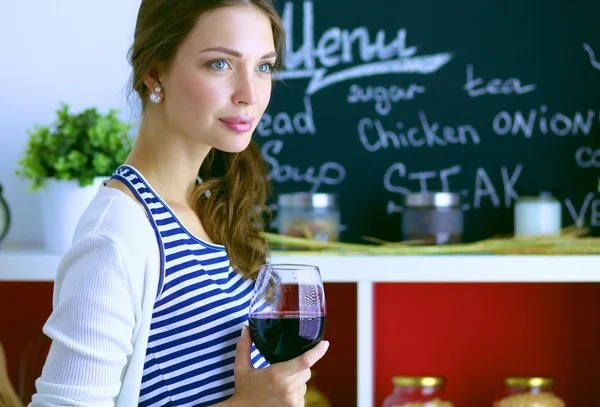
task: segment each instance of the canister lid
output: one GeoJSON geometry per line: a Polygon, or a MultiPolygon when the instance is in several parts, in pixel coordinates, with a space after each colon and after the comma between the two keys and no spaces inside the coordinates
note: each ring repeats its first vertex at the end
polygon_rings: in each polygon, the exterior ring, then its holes
{"type": "Polygon", "coordinates": [[[519,197],[520,200],[556,200],[559,196],[559,192],[555,190],[543,189],[545,190],[529,190],[517,189],[515,191],[519,197]]]}
{"type": "Polygon", "coordinates": [[[551,387],[554,383],[554,379],[549,377],[510,377],[505,379],[505,386],[510,387],[551,387]]]}
{"type": "Polygon", "coordinates": [[[301,192],[297,193],[292,193],[280,194],[278,200],[279,207],[290,208],[300,208],[304,209],[321,208],[337,208],[338,202],[338,198],[336,194],[324,193],[308,193],[301,192]]]}
{"type": "Polygon", "coordinates": [[[397,386],[406,386],[429,387],[437,387],[443,385],[446,380],[442,377],[426,376],[395,376],[392,380],[393,384],[397,386]]]}
{"type": "Polygon", "coordinates": [[[458,193],[444,192],[427,192],[423,193],[410,193],[405,196],[405,204],[407,207],[418,208],[437,208],[460,207],[461,203],[461,198],[458,193]]]}

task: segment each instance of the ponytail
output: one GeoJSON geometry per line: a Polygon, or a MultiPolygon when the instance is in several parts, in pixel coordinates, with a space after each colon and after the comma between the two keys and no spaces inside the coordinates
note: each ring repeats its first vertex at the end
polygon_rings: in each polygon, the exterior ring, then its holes
{"type": "Polygon", "coordinates": [[[192,203],[207,233],[215,243],[224,245],[227,250],[231,265],[243,275],[255,279],[261,266],[266,262],[267,242],[260,234],[264,229],[263,213],[269,213],[266,203],[270,190],[265,168],[257,144],[253,140],[242,153],[227,153],[213,148],[202,164],[199,175],[204,182],[196,187],[192,195],[192,203]]]}

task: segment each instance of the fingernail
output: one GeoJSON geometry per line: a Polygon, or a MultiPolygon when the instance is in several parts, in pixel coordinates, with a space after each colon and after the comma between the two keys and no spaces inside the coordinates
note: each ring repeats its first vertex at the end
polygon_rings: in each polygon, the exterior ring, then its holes
{"type": "Polygon", "coordinates": [[[327,350],[330,344],[329,345],[329,341],[323,341],[323,346],[325,351],[327,350]]]}
{"type": "Polygon", "coordinates": [[[241,337],[244,337],[246,333],[247,328],[245,324],[244,326],[243,324],[241,332],[241,337]]]}

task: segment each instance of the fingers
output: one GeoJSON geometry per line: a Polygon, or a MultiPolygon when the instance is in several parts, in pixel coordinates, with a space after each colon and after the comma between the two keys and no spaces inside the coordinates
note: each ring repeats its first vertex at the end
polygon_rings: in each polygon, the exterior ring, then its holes
{"type": "Polygon", "coordinates": [[[318,345],[298,357],[285,362],[279,363],[273,366],[274,367],[282,370],[283,373],[289,375],[295,375],[305,370],[309,369],[319,360],[324,356],[329,346],[329,341],[321,341],[318,345]]]}
{"type": "Polygon", "coordinates": [[[300,388],[304,385],[309,381],[311,377],[311,373],[310,369],[307,369],[302,371],[295,376],[294,377],[293,381],[295,389],[296,388],[300,388]]]}
{"type": "Polygon", "coordinates": [[[298,407],[304,407],[305,405],[305,395],[307,391],[307,386],[308,385],[304,384],[298,389],[297,395],[298,393],[298,407]]]}
{"type": "Polygon", "coordinates": [[[244,326],[242,329],[242,333],[236,347],[236,355],[234,365],[234,372],[243,374],[246,373],[246,374],[254,370],[251,359],[251,352],[252,342],[248,331],[248,327],[244,326]]]}
{"type": "Polygon", "coordinates": [[[305,407],[305,397],[307,390],[307,386],[305,382],[297,388],[295,388],[283,397],[284,402],[281,405],[297,407],[305,407]]]}

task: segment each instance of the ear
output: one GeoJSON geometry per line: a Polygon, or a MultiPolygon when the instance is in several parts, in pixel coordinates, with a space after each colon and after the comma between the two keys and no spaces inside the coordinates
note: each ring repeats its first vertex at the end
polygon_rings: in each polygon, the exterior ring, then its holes
{"type": "Polygon", "coordinates": [[[159,72],[158,68],[152,68],[147,74],[144,79],[144,83],[150,92],[162,97],[164,96],[164,88],[162,84],[159,79],[159,72]],[[161,88],[159,92],[156,91],[157,88],[161,88]]]}

